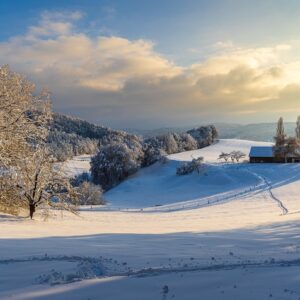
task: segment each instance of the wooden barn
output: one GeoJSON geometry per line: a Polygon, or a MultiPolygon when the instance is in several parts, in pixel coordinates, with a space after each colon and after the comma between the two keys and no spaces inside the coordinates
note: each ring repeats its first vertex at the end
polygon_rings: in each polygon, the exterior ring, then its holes
{"type": "Polygon", "coordinates": [[[249,162],[252,163],[271,163],[275,162],[274,160],[274,156],[273,147],[271,146],[252,146],[249,155],[249,162]]]}
{"type": "Polygon", "coordinates": [[[300,161],[300,153],[295,153],[289,154],[284,157],[276,157],[274,154],[274,147],[272,146],[252,146],[249,155],[249,162],[252,163],[299,163],[300,161]]]}

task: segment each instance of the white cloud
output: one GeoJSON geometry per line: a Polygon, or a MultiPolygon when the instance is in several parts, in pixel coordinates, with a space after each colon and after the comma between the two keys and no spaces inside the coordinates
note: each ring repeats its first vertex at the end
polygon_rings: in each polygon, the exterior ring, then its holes
{"type": "Polygon", "coordinates": [[[42,19],[38,26],[32,26],[26,35],[12,38],[8,41],[0,44],[0,55],[5,58],[5,62],[17,67],[37,77],[42,77],[47,78],[47,73],[52,74],[56,73],[58,80],[64,82],[68,85],[72,84],[101,91],[116,91],[122,89],[126,81],[138,77],[149,78],[168,77],[178,75],[182,69],[161,56],[153,50],[153,43],[148,41],[142,40],[130,41],[124,38],[112,36],[91,38],[83,33],[76,33],[73,29],[73,24],[68,21],[79,17],[81,13],[74,13],[65,15],[59,14],[47,14],[42,15],[42,19]]]}
{"type": "Polygon", "coordinates": [[[145,40],[130,40],[117,36],[103,37],[105,36],[91,37],[76,30],[74,22],[84,16],[81,12],[56,13],[44,12],[38,25],[30,27],[26,35],[13,37],[7,41],[0,43],[1,64],[10,64],[12,68],[28,74],[40,85],[48,85],[55,95],[55,106],[65,110],[69,107],[71,112],[87,116],[95,120],[97,115],[108,120],[115,120],[115,124],[146,122],[156,124],[158,119],[167,118],[171,122],[177,120],[191,120],[185,123],[193,123],[197,118],[216,119],[221,117],[230,120],[230,115],[253,118],[257,114],[276,115],[281,106],[292,115],[291,109],[300,93],[299,83],[300,61],[292,54],[300,48],[298,44],[283,44],[270,47],[250,48],[237,47],[232,41],[220,42],[213,46],[219,48],[218,54],[214,54],[206,60],[184,67],[177,65],[155,51],[153,42],[145,40]]]}
{"type": "Polygon", "coordinates": [[[30,26],[28,30],[27,38],[32,38],[46,36],[44,37],[55,35],[53,36],[65,35],[70,34],[73,26],[72,22],[81,19],[84,14],[79,11],[60,13],[62,12],[50,12],[46,11],[41,15],[41,19],[37,26],[30,26]]]}
{"type": "Polygon", "coordinates": [[[230,40],[226,40],[228,41],[220,41],[215,44],[215,48],[222,49],[234,48],[234,43],[230,40]]]}

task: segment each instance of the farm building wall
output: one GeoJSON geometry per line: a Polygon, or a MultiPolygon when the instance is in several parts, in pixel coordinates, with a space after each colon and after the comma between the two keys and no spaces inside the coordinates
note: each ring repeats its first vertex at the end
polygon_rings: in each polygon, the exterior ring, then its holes
{"type": "Polygon", "coordinates": [[[250,157],[249,162],[252,163],[300,163],[300,158],[298,157],[289,157],[285,158],[267,157],[250,157]]]}
{"type": "Polygon", "coordinates": [[[250,157],[250,163],[274,163],[276,162],[273,157],[250,157]]]}

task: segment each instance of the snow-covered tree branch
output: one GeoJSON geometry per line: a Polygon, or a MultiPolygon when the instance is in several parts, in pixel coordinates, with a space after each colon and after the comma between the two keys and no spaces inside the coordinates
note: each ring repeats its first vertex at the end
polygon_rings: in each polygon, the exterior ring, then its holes
{"type": "Polygon", "coordinates": [[[0,168],[1,172],[0,181],[1,190],[0,201],[0,209],[9,212],[17,213],[20,208],[28,208],[32,217],[36,207],[40,206],[47,207],[57,207],[74,211],[74,204],[76,204],[76,195],[71,186],[68,179],[65,178],[59,170],[55,170],[53,158],[48,148],[47,141],[52,114],[51,109],[50,94],[44,90],[38,95],[34,95],[35,89],[34,85],[21,75],[11,71],[8,66],[0,67],[0,168]]]}

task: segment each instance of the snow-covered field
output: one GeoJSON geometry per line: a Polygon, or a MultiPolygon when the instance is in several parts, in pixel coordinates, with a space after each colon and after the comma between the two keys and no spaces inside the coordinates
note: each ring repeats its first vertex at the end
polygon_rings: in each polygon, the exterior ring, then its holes
{"type": "MultiPolygon", "coordinates": [[[[56,213],[44,222],[40,216],[34,221],[0,214],[0,299],[91,299],[120,300],[216,299],[300,299],[300,189],[300,164],[224,164],[216,159],[221,151],[242,150],[248,154],[251,145],[266,145],[266,143],[234,140],[221,140],[220,142],[204,149],[171,155],[166,165],[158,163],[142,170],[106,194],[107,207],[83,208],[79,217],[66,213],[56,213]],[[176,176],[176,166],[182,162],[204,155],[206,165],[200,175],[176,176]]],[[[85,169],[73,161],[69,163],[69,171],[85,169]]]]}
{"type": "Polygon", "coordinates": [[[81,156],[74,157],[74,158],[63,163],[59,163],[58,165],[61,170],[67,175],[65,176],[74,177],[81,174],[85,172],[89,172],[90,168],[90,165],[91,155],[79,155],[81,156]]]}

